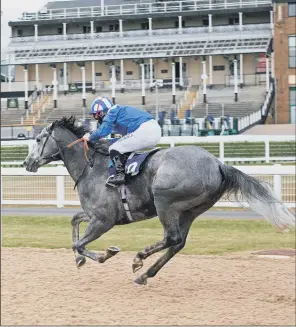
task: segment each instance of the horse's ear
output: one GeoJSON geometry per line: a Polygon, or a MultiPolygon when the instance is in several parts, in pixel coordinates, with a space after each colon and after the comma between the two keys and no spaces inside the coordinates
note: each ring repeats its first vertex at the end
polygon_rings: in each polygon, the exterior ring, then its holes
{"type": "Polygon", "coordinates": [[[53,122],[49,127],[49,131],[53,131],[54,128],[57,122],[58,121],[53,122]]]}

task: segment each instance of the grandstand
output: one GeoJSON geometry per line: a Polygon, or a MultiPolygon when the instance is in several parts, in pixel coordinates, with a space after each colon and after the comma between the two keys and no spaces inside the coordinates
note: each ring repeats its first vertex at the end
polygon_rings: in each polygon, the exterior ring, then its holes
{"type": "MultiPolygon", "coordinates": [[[[24,13],[18,20],[9,22],[12,32],[11,42],[1,57],[1,65],[7,66],[8,75],[15,69],[15,83],[9,75],[5,86],[8,94],[2,97],[1,103],[18,98],[18,108],[2,107],[2,124],[42,125],[73,113],[82,121],[87,119],[88,107],[97,95],[106,95],[117,103],[135,106],[149,111],[160,118],[160,123],[171,129],[173,125],[196,124],[199,130],[211,128],[208,117],[212,117],[218,122],[229,116],[232,133],[241,132],[233,125],[235,121],[251,116],[250,125],[262,122],[262,117],[267,115],[273,98],[273,86],[274,70],[272,50],[273,21],[272,0],[249,0],[244,2],[237,0],[210,0],[164,1],[148,0],[137,2],[129,0],[108,0],[95,2],[91,0],[50,1],[36,13],[24,13]],[[164,84],[155,91],[154,84],[159,80],[164,84]],[[34,90],[38,94],[37,98],[29,99],[34,90]],[[22,97],[17,96],[17,92],[24,92],[22,97]]],[[[185,134],[193,133],[193,127],[183,126],[175,130],[186,130],[185,134]]],[[[221,130],[224,123],[215,123],[221,130]]],[[[245,123],[240,125],[242,130],[248,127],[245,123]]]]}

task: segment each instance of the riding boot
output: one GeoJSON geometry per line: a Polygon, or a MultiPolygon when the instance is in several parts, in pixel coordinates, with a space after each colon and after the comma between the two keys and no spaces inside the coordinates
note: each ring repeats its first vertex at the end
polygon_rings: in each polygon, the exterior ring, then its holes
{"type": "Polygon", "coordinates": [[[125,155],[118,152],[119,151],[111,150],[110,153],[110,157],[113,163],[116,170],[116,174],[114,176],[110,176],[107,181],[106,184],[109,185],[111,184],[111,186],[117,186],[125,183],[125,167],[126,157],[125,155]]]}

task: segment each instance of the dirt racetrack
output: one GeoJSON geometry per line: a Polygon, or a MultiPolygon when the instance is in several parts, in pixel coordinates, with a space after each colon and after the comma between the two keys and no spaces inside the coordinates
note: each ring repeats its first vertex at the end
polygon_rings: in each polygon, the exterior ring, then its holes
{"type": "MultiPolygon", "coordinates": [[[[254,257],[249,254],[223,256],[200,256],[178,255],[166,265],[154,279],[149,279],[147,287],[132,283],[136,276],[132,273],[131,264],[135,253],[120,253],[102,265],[88,260],[85,266],[79,270],[76,268],[72,251],[63,249],[57,250],[2,248],[1,325],[151,325],[295,325],[295,258],[287,259],[270,259],[254,257]]],[[[144,266],[136,275],[142,273],[159,255],[155,255],[145,261],[144,266]]]]}

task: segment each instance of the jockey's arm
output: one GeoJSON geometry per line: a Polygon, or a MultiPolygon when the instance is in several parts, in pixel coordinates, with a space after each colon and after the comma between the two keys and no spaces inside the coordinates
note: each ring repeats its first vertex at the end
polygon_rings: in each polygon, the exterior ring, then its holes
{"type": "Polygon", "coordinates": [[[109,111],[103,120],[103,121],[99,129],[92,133],[90,137],[90,142],[94,143],[97,140],[110,134],[111,133],[113,128],[114,128],[118,113],[119,107],[120,106],[116,106],[116,107],[109,110],[109,111]]]}

